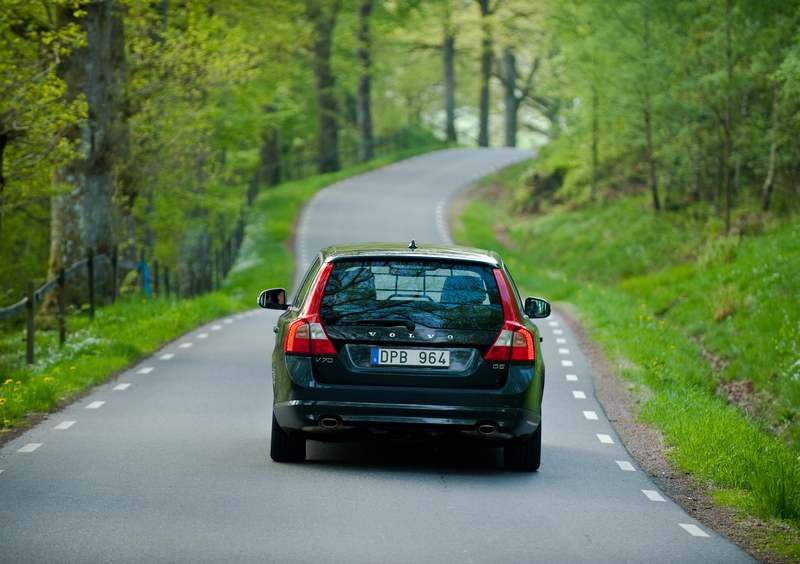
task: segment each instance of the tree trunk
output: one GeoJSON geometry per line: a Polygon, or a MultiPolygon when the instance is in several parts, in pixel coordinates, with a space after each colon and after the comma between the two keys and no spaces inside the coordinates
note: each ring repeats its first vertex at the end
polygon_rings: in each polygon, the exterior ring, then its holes
{"type": "MultiPolygon", "coordinates": [[[[0,136],[0,237],[2,237],[2,221],[4,205],[5,189],[5,182],[3,162],[4,162],[4,151],[8,141],[8,134],[2,133],[0,136]]],[[[0,130],[3,129],[2,123],[0,123],[0,130]]]]}
{"type": "Polygon", "coordinates": [[[59,67],[58,74],[66,86],[65,98],[70,102],[83,94],[88,104],[88,120],[80,129],[76,128],[71,132],[73,138],[79,139],[83,157],[55,170],[53,176],[54,187],[62,187],[53,198],[51,217],[51,246],[48,276],[53,277],[62,268],[68,268],[76,261],[85,258],[88,248],[93,248],[96,254],[110,252],[114,241],[113,222],[115,215],[112,169],[114,136],[113,125],[117,89],[114,84],[113,51],[113,1],[103,0],[79,5],[88,15],[79,19],[74,17],[75,7],[59,7],[57,13],[57,25],[62,26],[72,23],[80,25],[86,33],[87,45],[73,51],[59,67]],[[62,190],[65,185],[69,186],[69,192],[62,190]]]}
{"type": "Polygon", "coordinates": [[[338,138],[339,130],[337,104],[334,90],[335,81],[330,62],[332,36],[340,1],[324,2],[317,0],[306,0],[306,12],[314,27],[312,50],[313,59],[312,63],[316,84],[319,131],[318,148],[319,152],[318,173],[337,172],[340,168],[338,149],[338,138]]]}
{"type": "Polygon", "coordinates": [[[444,32],[444,37],[442,49],[445,85],[446,134],[448,142],[457,142],[457,133],[455,127],[455,80],[454,69],[455,47],[455,32],[452,23],[451,17],[450,2],[447,0],[445,9],[444,32]]]}
{"type": "Polygon", "coordinates": [[[733,89],[731,35],[730,22],[731,0],[726,0],[726,56],[727,78],[727,88],[724,131],[724,139],[723,180],[725,196],[725,233],[728,234],[730,230],[731,184],[730,166],[732,143],[732,108],[733,104],[732,87],[733,89]]]}
{"type": "Polygon", "coordinates": [[[516,147],[516,141],[518,126],[518,122],[517,118],[521,100],[516,93],[519,75],[516,66],[516,59],[513,47],[509,47],[504,50],[503,59],[505,79],[504,83],[505,91],[504,103],[505,107],[505,147],[516,147]]]}
{"type": "MultiPolygon", "coordinates": [[[[266,180],[267,185],[271,187],[276,186],[281,182],[281,150],[280,133],[277,126],[273,125],[261,133],[260,166],[262,170],[262,179],[266,180]]],[[[264,110],[269,114],[275,114],[277,110],[274,105],[269,105],[264,110]]]]}
{"type": "Polygon", "coordinates": [[[779,110],[780,92],[779,88],[775,85],[773,99],[773,117],[772,140],[770,152],[768,172],[764,184],[762,191],[762,212],[768,211],[770,202],[771,195],[774,183],[774,178],[779,122],[779,110]]]}
{"type": "MultiPolygon", "coordinates": [[[[643,96],[643,114],[645,125],[646,147],[649,177],[649,182],[653,200],[654,210],[659,212],[661,208],[658,192],[652,136],[651,109],[649,86],[645,84],[645,90],[643,96]]],[[[649,56],[649,3],[644,1],[643,6],[644,25],[643,46],[645,61],[649,56]]]]}
{"type": "Polygon", "coordinates": [[[357,36],[356,58],[358,66],[357,110],[357,124],[360,141],[359,154],[361,163],[371,160],[374,155],[374,139],[370,100],[371,78],[371,53],[370,16],[374,0],[360,0],[358,9],[359,25],[357,36]]]}
{"type": "Polygon", "coordinates": [[[493,43],[491,33],[491,27],[487,17],[493,13],[490,9],[490,0],[476,0],[480,6],[482,19],[481,64],[481,68],[479,102],[479,118],[480,126],[478,140],[478,146],[483,147],[489,147],[489,116],[490,94],[489,90],[492,66],[492,53],[493,43]]]}
{"type": "Polygon", "coordinates": [[[593,84],[592,89],[592,144],[591,148],[592,152],[592,165],[591,188],[591,198],[594,200],[596,196],[596,188],[598,173],[598,151],[599,129],[599,98],[597,89],[593,84]]]}

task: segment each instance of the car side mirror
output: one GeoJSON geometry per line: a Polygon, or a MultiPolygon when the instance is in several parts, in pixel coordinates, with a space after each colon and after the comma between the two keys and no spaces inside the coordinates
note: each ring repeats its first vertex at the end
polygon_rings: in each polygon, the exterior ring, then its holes
{"type": "Polygon", "coordinates": [[[530,318],[547,318],[551,313],[551,306],[547,301],[541,298],[533,297],[528,297],[525,301],[525,314],[530,318]]]}
{"type": "Polygon", "coordinates": [[[290,304],[286,303],[286,292],[284,288],[275,288],[271,289],[265,290],[258,296],[258,305],[263,308],[269,309],[284,310],[288,309],[290,304]]]}

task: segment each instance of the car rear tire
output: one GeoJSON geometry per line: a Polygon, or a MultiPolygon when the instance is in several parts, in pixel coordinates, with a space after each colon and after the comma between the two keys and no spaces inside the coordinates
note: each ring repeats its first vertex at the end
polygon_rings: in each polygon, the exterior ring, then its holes
{"type": "Polygon", "coordinates": [[[514,439],[504,447],[504,467],[508,470],[533,472],[537,470],[540,465],[541,451],[541,432],[542,424],[540,423],[533,435],[526,440],[514,439]]]}
{"type": "Polygon", "coordinates": [[[300,462],[306,459],[306,440],[299,431],[288,433],[281,428],[273,413],[272,424],[270,456],[275,462],[300,462]]]}

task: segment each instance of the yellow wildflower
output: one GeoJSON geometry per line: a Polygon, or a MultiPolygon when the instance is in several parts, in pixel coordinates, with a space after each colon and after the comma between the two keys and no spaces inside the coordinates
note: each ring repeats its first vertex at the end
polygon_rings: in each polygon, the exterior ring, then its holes
{"type": "Polygon", "coordinates": [[[146,298],[144,299],[142,299],[142,303],[145,304],[147,302],[146,298]]]}
{"type": "Polygon", "coordinates": [[[646,308],[646,304],[644,303],[642,303],[642,308],[644,309],[646,308]]]}
{"type": "Polygon", "coordinates": [[[73,366],[69,369],[74,370],[75,370],[75,367],[73,366]]]}
{"type": "Polygon", "coordinates": [[[7,385],[13,382],[13,379],[9,379],[4,382],[4,385],[7,385]]]}
{"type": "Polygon", "coordinates": [[[6,399],[4,398],[0,398],[0,405],[3,405],[6,401],[6,399]]]}
{"type": "Polygon", "coordinates": [[[646,320],[649,321],[651,320],[651,317],[649,316],[647,316],[646,320]]]}

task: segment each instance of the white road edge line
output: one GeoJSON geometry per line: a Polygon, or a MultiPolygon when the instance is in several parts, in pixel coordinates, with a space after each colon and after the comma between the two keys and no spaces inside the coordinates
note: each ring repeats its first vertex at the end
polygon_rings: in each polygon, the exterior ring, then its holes
{"type": "Polygon", "coordinates": [[[614,444],[614,442],[610,435],[604,434],[597,434],[597,436],[601,443],[608,444],[614,444]]]}
{"type": "Polygon", "coordinates": [[[62,430],[67,429],[76,423],[76,421],[63,421],[53,428],[57,430],[62,430]]]}
{"type": "Polygon", "coordinates": [[[86,406],[86,409],[97,409],[103,405],[104,405],[105,401],[95,401],[86,406]]]}
{"type": "Polygon", "coordinates": [[[635,467],[629,462],[627,461],[614,461],[617,463],[621,470],[628,471],[636,471],[635,467]]]}
{"type": "Polygon", "coordinates": [[[148,374],[154,370],[154,367],[143,367],[137,371],[137,374],[148,374]]]}
{"type": "Polygon", "coordinates": [[[24,446],[17,451],[19,453],[27,453],[32,452],[42,445],[44,443],[28,443],[28,444],[24,446]]]}
{"type": "Polygon", "coordinates": [[[113,390],[118,391],[122,391],[127,389],[132,385],[129,383],[121,383],[119,384],[113,388],[113,390]]]}
{"type": "Polygon", "coordinates": [[[692,524],[684,524],[680,523],[678,524],[693,536],[700,537],[708,537],[710,536],[697,526],[692,524]]]}
{"type": "Polygon", "coordinates": [[[640,490],[652,501],[660,502],[664,502],[666,501],[657,491],[651,490],[640,490]]]}

